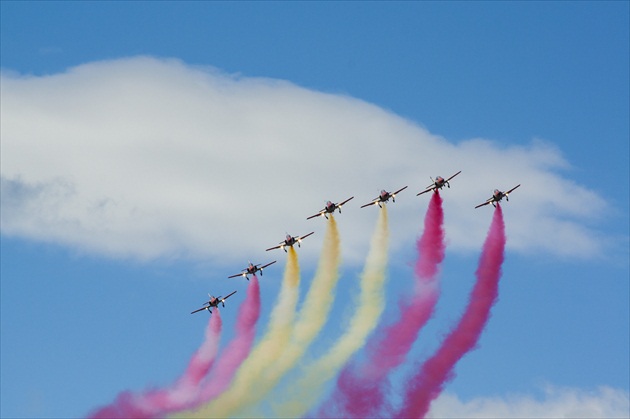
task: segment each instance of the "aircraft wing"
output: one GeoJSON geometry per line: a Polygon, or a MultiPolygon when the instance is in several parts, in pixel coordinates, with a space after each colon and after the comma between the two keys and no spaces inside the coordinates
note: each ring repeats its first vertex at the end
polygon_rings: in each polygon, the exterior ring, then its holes
{"type": "Polygon", "coordinates": [[[245,272],[241,272],[241,273],[230,276],[227,277],[229,278],[234,278],[239,276],[243,276],[245,272]]]}
{"type": "Polygon", "coordinates": [[[453,175],[447,179],[446,178],[446,182],[450,181],[452,179],[456,176],[462,172],[460,171],[459,171],[453,175]]]}
{"type": "Polygon", "coordinates": [[[485,202],[476,206],[475,208],[477,208],[490,204],[493,200],[493,198],[488,199],[486,202],[485,202]]]}
{"type": "Polygon", "coordinates": [[[265,265],[260,267],[259,269],[263,269],[275,263],[276,263],[276,261],[272,261],[274,262],[271,262],[265,265]]]}
{"type": "Polygon", "coordinates": [[[280,245],[276,246],[266,249],[266,251],[275,250],[273,249],[278,249],[284,246],[285,243],[283,241],[280,245]]]}
{"type": "Polygon", "coordinates": [[[392,196],[397,194],[407,188],[409,186],[404,186],[404,187],[390,194],[392,195],[392,196]]]}
{"type": "Polygon", "coordinates": [[[432,186],[426,187],[428,188],[423,191],[417,194],[417,196],[418,196],[433,190],[434,189],[434,185],[430,185],[432,186]]]}
{"type": "Polygon", "coordinates": [[[322,215],[327,211],[324,209],[322,210],[316,214],[306,218],[308,219],[306,220],[311,219],[322,215]]]}
{"type": "Polygon", "coordinates": [[[372,205],[374,205],[378,203],[380,199],[380,197],[378,197],[374,199],[369,203],[361,206],[361,208],[362,208],[372,205]]]}
{"type": "Polygon", "coordinates": [[[519,183],[518,185],[506,192],[505,191],[505,195],[507,195],[516,189],[521,185],[519,183]]]}
{"type": "Polygon", "coordinates": [[[233,292],[229,294],[225,297],[220,300],[224,301],[225,300],[237,292],[238,291],[233,291],[233,292]]]}
{"type": "Polygon", "coordinates": [[[354,198],[353,196],[349,198],[342,202],[338,204],[337,203],[337,207],[340,207],[346,203],[354,198]]]}
{"type": "Polygon", "coordinates": [[[313,232],[311,232],[303,236],[297,238],[296,240],[301,240],[315,233],[313,232]]]}
{"type": "Polygon", "coordinates": [[[207,309],[207,307],[203,307],[201,308],[196,310],[190,313],[193,314],[207,309]]]}

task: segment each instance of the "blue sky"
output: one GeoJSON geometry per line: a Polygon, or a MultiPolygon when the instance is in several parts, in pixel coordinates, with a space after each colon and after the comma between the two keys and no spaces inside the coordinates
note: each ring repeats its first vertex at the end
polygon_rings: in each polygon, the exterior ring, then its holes
{"type": "MultiPolygon", "coordinates": [[[[566,394],[593,396],[598,404],[612,405],[603,387],[627,398],[630,390],[629,191],[629,2],[299,2],[1,2],[2,128],[1,417],[79,417],[112,400],[119,391],[174,382],[201,341],[206,318],[189,316],[209,292],[243,294],[247,283],[225,279],[247,264],[279,260],[262,276],[263,326],[279,288],[285,254],[263,252],[285,235],[317,231],[300,250],[304,287],[312,277],[324,232],[319,220],[305,221],[329,199],[337,202],[355,195],[338,220],[342,237],[343,274],[332,316],[343,320],[348,314],[343,302],[352,300],[376,214],[360,207],[383,189],[410,186],[389,209],[393,235],[386,300],[393,303],[404,291],[428,199],[415,196],[433,177],[463,171],[443,195],[449,248],[442,269],[442,295],[435,318],[421,334],[411,357],[425,359],[463,309],[491,212],[471,209],[493,191],[523,184],[505,207],[508,246],[498,302],[478,349],[464,357],[444,394],[433,415],[462,415],[447,408],[479,400],[527,406],[564,403],[566,394]]],[[[239,298],[223,310],[225,343],[230,337],[239,298]]],[[[322,350],[340,331],[330,322],[311,354],[322,350]]],[[[385,316],[393,314],[396,304],[387,304],[385,316]]]]}

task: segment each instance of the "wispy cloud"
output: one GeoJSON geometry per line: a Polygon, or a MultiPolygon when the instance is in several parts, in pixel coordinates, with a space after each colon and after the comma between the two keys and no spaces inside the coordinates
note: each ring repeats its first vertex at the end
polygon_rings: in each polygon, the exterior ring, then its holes
{"type": "Polygon", "coordinates": [[[544,395],[540,399],[529,395],[514,395],[506,397],[484,397],[463,401],[455,395],[445,393],[435,400],[431,407],[428,418],[502,418],[506,419],[537,418],[545,419],[552,418],[627,418],[630,413],[630,396],[627,391],[605,387],[601,387],[592,391],[570,388],[547,386],[544,390],[544,395]]]}
{"type": "MultiPolygon", "coordinates": [[[[339,232],[344,237],[346,262],[360,264],[367,250],[372,211],[357,208],[375,197],[381,188],[392,190],[408,185],[392,208],[392,234],[397,243],[413,243],[417,216],[428,204],[428,198],[414,196],[429,183],[429,176],[448,175],[463,170],[443,197],[450,213],[444,225],[450,249],[473,252],[481,243],[492,212],[472,208],[489,196],[494,188],[507,189],[521,182],[505,212],[511,226],[507,250],[548,253],[576,258],[604,253],[606,242],[594,229],[594,222],[610,210],[603,197],[562,175],[571,168],[558,149],[543,140],[532,140],[531,145],[506,147],[483,138],[454,143],[432,134],[419,125],[356,98],[308,90],[284,81],[226,75],[212,68],[191,66],[176,60],[136,57],[85,64],[59,74],[37,77],[3,73],[1,82],[2,142],[1,165],[2,187],[2,233],[68,245],[86,251],[117,257],[149,258],[185,256],[225,261],[258,252],[280,241],[286,232],[298,235],[312,227],[304,220],[328,199],[336,201],[354,194],[356,205],[345,205],[339,232]]],[[[304,257],[315,261],[322,238],[314,235],[301,251],[304,257]]]]}

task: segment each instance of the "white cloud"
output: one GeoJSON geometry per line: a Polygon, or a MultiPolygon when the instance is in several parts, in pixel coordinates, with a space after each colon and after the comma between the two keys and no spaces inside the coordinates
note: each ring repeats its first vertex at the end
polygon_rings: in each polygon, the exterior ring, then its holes
{"type": "MultiPolygon", "coordinates": [[[[557,148],[544,141],[534,139],[530,145],[508,147],[480,138],[453,144],[414,123],[359,99],[308,90],[284,81],[226,75],[214,69],[189,66],[179,61],[139,57],[85,64],[58,75],[27,77],[5,72],[1,81],[1,117],[2,233],[64,244],[83,250],[113,256],[144,258],[188,256],[216,260],[268,259],[264,249],[281,241],[286,234],[323,233],[322,220],[305,220],[324,206],[325,200],[340,201],[354,195],[339,218],[345,261],[362,262],[377,214],[374,208],[358,209],[384,189],[393,190],[409,184],[390,211],[393,245],[410,244],[419,231],[429,196],[414,196],[429,183],[429,177],[462,171],[445,193],[446,229],[451,250],[479,249],[491,217],[491,208],[473,209],[474,205],[484,201],[495,187],[503,190],[522,183],[505,209],[510,248],[515,251],[540,252],[576,257],[603,253],[605,243],[588,224],[608,210],[602,197],[559,174],[571,168],[557,148]]],[[[304,242],[301,255],[316,256],[323,234],[316,234],[304,242]]]]}
{"type": "Polygon", "coordinates": [[[461,401],[457,396],[446,393],[435,400],[427,417],[432,418],[478,418],[527,419],[572,418],[580,419],[595,418],[630,418],[630,399],[627,391],[605,387],[601,387],[594,391],[548,386],[544,392],[544,397],[540,399],[525,395],[515,395],[503,398],[496,397],[478,398],[467,401],[461,401]]]}

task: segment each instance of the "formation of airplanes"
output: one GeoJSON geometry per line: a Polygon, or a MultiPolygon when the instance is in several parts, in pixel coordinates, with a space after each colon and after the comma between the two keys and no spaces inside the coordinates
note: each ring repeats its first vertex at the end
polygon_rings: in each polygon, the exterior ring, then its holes
{"type": "MultiPolygon", "coordinates": [[[[417,194],[417,196],[424,194],[431,191],[436,193],[444,187],[450,188],[450,181],[455,177],[461,173],[461,170],[446,179],[438,175],[435,179],[431,178],[432,184],[428,186],[422,191],[417,194]]],[[[378,196],[368,203],[360,207],[363,208],[374,205],[381,207],[391,199],[394,203],[396,195],[407,188],[407,185],[393,192],[389,192],[383,189],[378,196]]],[[[351,197],[337,204],[331,201],[327,201],[324,208],[314,215],[307,217],[307,220],[318,217],[324,217],[328,219],[328,214],[333,214],[336,210],[341,214],[341,207],[355,197],[351,197]]],[[[266,251],[278,249],[282,249],[287,253],[287,247],[291,247],[297,243],[298,247],[301,247],[301,241],[315,233],[311,232],[302,236],[294,236],[286,234],[285,240],[279,243],[279,245],[268,248],[266,251]]],[[[494,206],[504,198],[509,201],[508,195],[518,188],[520,183],[511,189],[505,192],[495,189],[491,197],[484,202],[474,207],[477,208],[490,204],[494,206]]],[[[248,266],[239,273],[227,277],[232,278],[242,276],[249,280],[248,275],[254,275],[258,272],[263,273],[263,269],[277,262],[275,260],[264,265],[260,264],[253,265],[250,261],[248,266]]],[[[211,308],[216,307],[220,304],[224,307],[225,300],[237,292],[234,291],[225,297],[215,297],[209,294],[210,299],[200,308],[192,312],[192,314],[205,310],[212,314],[211,308]]]]}
{"type": "Polygon", "coordinates": [[[237,292],[238,291],[234,291],[225,297],[218,296],[220,297],[215,297],[209,294],[208,294],[210,298],[208,302],[204,303],[204,306],[198,309],[191,312],[191,314],[193,314],[201,311],[206,310],[211,314],[212,314],[212,310],[210,310],[214,307],[218,307],[219,304],[222,304],[223,307],[225,307],[225,303],[224,305],[225,300],[237,292]]]}

